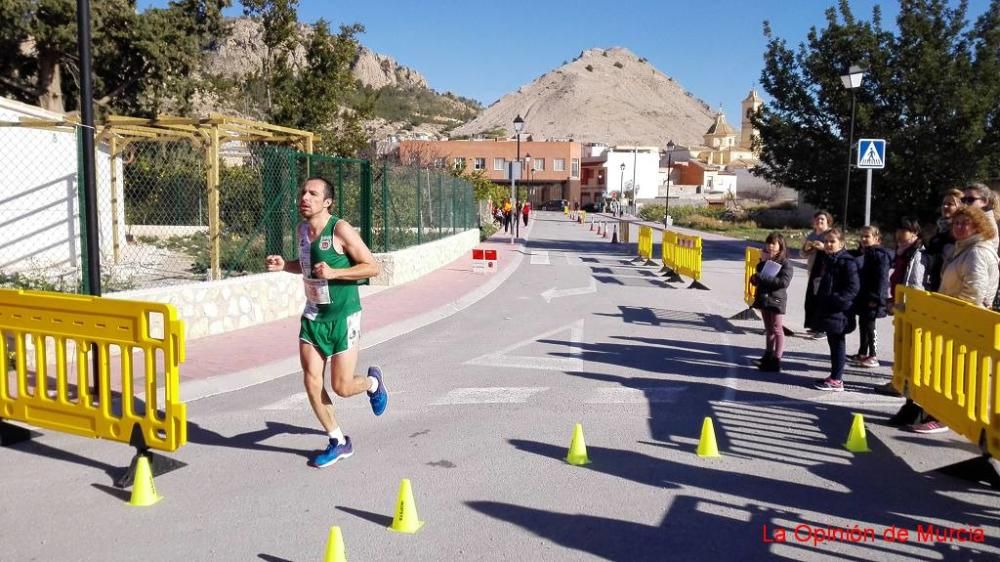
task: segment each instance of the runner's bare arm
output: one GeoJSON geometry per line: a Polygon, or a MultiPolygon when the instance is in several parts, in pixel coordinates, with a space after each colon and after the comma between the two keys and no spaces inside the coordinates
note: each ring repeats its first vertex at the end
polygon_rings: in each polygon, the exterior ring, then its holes
{"type": "Polygon", "coordinates": [[[271,255],[266,257],[265,261],[266,267],[268,272],[283,271],[299,274],[302,273],[300,263],[298,260],[285,261],[281,255],[271,255]]]}
{"type": "Polygon", "coordinates": [[[313,272],[317,277],[329,279],[358,280],[366,279],[377,276],[380,272],[380,268],[371,252],[357,232],[347,221],[341,220],[335,226],[335,233],[343,242],[343,250],[354,265],[350,268],[338,269],[329,268],[324,262],[317,265],[313,272]]]}

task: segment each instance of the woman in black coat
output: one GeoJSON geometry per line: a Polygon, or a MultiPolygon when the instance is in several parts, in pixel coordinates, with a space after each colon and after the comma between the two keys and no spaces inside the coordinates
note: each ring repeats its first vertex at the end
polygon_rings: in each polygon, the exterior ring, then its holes
{"type": "Polygon", "coordinates": [[[767,372],[780,372],[784,343],[783,319],[786,311],[787,289],[792,279],[793,269],[788,259],[785,241],[781,233],[773,232],[768,235],[759,262],[756,267],[756,272],[749,281],[756,287],[755,299],[752,307],[761,309],[765,330],[766,351],[758,363],[759,370],[767,372]],[[770,261],[774,265],[767,265],[770,261]]]}
{"type": "Polygon", "coordinates": [[[859,291],[860,283],[857,259],[844,250],[844,234],[839,228],[833,228],[824,234],[824,254],[816,265],[817,271],[811,286],[806,289],[813,291],[816,307],[812,325],[807,327],[819,332],[826,332],[830,352],[831,366],[830,376],[816,383],[815,388],[826,391],[843,391],[842,377],[846,361],[846,334],[851,332],[857,327],[852,308],[859,291]]]}

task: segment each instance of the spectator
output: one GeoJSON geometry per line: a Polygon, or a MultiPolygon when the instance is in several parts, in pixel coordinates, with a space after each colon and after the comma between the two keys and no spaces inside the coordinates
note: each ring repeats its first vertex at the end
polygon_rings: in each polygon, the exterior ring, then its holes
{"type": "MultiPolygon", "coordinates": [[[[978,306],[990,308],[1000,282],[1000,266],[994,241],[997,235],[996,222],[980,207],[970,206],[955,212],[951,220],[952,232],[955,243],[945,257],[940,286],[938,292],[978,306]]],[[[923,422],[909,427],[913,432],[925,434],[947,432],[947,427],[928,415],[923,422]]]]}
{"type": "Polygon", "coordinates": [[[509,230],[513,233],[511,220],[513,207],[512,203],[509,199],[505,201],[503,208],[503,214],[504,230],[505,234],[509,230]]]}
{"type": "MultiPolygon", "coordinates": [[[[823,234],[833,226],[832,215],[825,211],[819,211],[813,214],[812,225],[813,230],[808,234],[799,255],[807,260],[807,277],[810,288],[815,277],[814,276],[813,268],[815,264],[817,255],[823,255],[823,234]]],[[[824,334],[813,332],[809,327],[812,323],[812,317],[814,308],[813,301],[813,292],[807,288],[805,300],[805,318],[804,322],[807,332],[811,337],[820,338],[824,334]]]]}
{"type": "Polygon", "coordinates": [[[788,259],[785,240],[779,232],[771,232],[766,239],[764,249],[761,253],[761,258],[756,267],[756,272],[749,281],[757,287],[753,308],[761,309],[765,330],[765,353],[757,363],[760,370],[766,372],[780,372],[784,345],[783,317],[786,311],[787,290],[793,275],[793,268],[788,259]],[[780,268],[775,271],[765,271],[776,267],[766,265],[771,261],[780,268]]]}
{"type": "MultiPolygon", "coordinates": [[[[975,206],[986,212],[987,216],[996,223],[995,209],[998,205],[997,194],[981,183],[973,183],[966,187],[963,194],[962,202],[968,205],[975,206]]],[[[1000,290],[994,298],[991,308],[1000,312],[1000,290]]],[[[1000,236],[995,235],[993,238],[994,247],[1000,252],[1000,236]]]]}
{"type": "Polygon", "coordinates": [[[876,328],[876,319],[886,317],[889,288],[889,272],[892,262],[892,255],[881,244],[881,234],[878,226],[868,225],[861,228],[859,267],[860,289],[854,304],[854,310],[858,318],[859,340],[859,350],[857,354],[849,358],[856,365],[866,368],[878,368],[877,349],[878,340],[876,328]]]}
{"type": "MultiPolygon", "coordinates": [[[[900,285],[924,289],[926,281],[926,270],[928,258],[924,252],[920,235],[921,229],[919,222],[914,218],[904,216],[895,232],[896,248],[889,283],[890,292],[887,307],[888,314],[892,315],[895,301],[895,288],[900,285]]],[[[875,388],[876,392],[893,396],[901,396],[890,381],[875,388]]]]}
{"type": "Polygon", "coordinates": [[[529,217],[530,209],[530,202],[526,201],[522,208],[522,214],[523,222],[524,226],[527,226],[529,217]]]}
{"type": "Polygon", "coordinates": [[[843,391],[842,377],[846,360],[846,335],[855,329],[855,319],[851,311],[854,301],[858,294],[860,283],[857,260],[844,250],[844,233],[838,228],[832,228],[823,235],[824,254],[818,257],[814,265],[814,280],[809,288],[814,294],[814,310],[809,328],[826,335],[830,351],[830,376],[817,382],[813,387],[825,391],[843,391]]]}
{"type": "Polygon", "coordinates": [[[942,215],[937,219],[935,232],[928,240],[926,246],[926,253],[928,257],[927,277],[925,289],[931,291],[937,291],[940,284],[942,267],[945,254],[954,243],[954,239],[951,233],[951,218],[956,211],[965,206],[962,202],[963,192],[957,189],[949,189],[943,196],[940,210],[942,215]]]}

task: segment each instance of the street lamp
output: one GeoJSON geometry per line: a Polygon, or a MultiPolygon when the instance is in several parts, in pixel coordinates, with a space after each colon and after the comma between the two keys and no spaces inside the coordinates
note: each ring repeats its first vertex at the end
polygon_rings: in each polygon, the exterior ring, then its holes
{"type": "Polygon", "coordinates": [[[626,168],[626,165],[623,161],[620,165],[621,175],[620,185],[619,202],[618,208],[619,212],[619,216],[622,216],[622,205],[624,201],[624,193],[623,184],[624,172],[626,168]]]}
{"type": "Polygon", "coordinates": [[[840,77],[845,88],[851,91],[851,113],[849,139],[848,148],[847,169],[843,212],[842,219],[842,225],[845,232],[848,226],[848,206],[852,160],[853,140],[855,118],[856,98],[856,91],[860,86],[864,75],[864,71],[859,65],[851,65],[846,74],[840,77]]]}
{"type": "MultiPolygon", "coordinates": [[[[520,167],[520,139],[521,133],[524,127],[524,119],[518,114],[514,120],[513,124],[516,136],[516,161],[520,167]]],[[[515,218],[513,205],[516,200],[515,172],[515,166],[511,165],[511,196],[510,200],[511,206],[511,215],[510,219],[512,222],[515,218]]],[[[515,225],[511,222],[510,226],[511,240],[512,245],[515,239],[514,232],[515,225]]]]}
{"type": "Polygon", "coordinates": [[[669,213],[670,178],[672,167],[672,153],[676,145],[671,139],[666,146],[668,155],[667,178],[667,182],[665,198],[664,230],[668,227],[669,213]]]}

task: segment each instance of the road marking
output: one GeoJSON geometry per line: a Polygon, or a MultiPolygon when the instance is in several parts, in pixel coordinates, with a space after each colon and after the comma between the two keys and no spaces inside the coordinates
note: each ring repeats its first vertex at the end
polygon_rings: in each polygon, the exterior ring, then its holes
{"type": "Polygon", "coordinates": [[[287,397],[267,405],[260,408],[260,410],[295,410],[304,408],[308,408],[309,404],[307,396],[304,391],[287,397]]]}
{"type": "Polygon", "coordinates": [[[675,387],[659,387],[637,388],[607,387],[594,389],[590,398],[586,399],[583,403],[590,404],[632,404],[655,403],[675,403],[679,398],[679,394],[687,388],[685,385],[675,387]]]}
{"type": "Polygon", "coordinates": [[[465,362],[466,365],[475,365],[501,367],[509,367],[539,370],[548,370],[572,372],[583,372],[584,364],[582,357],[582,347],[584,320],[580,319],[572,323],[518,342],[498,351],[477,357],[465,362]],[[566,331],[570,331],[570,341],[567,346],[570,357],[539,357],[507,354],[512,351],[532,344],[539,340],[546,339],[566,331]]]}
{"type": "Polygon", "coordinates": [[[596,280],[592,277],[590,277],[588,286],[568,289],[559,289],[551,288],[540,294],[548,304],[554,298],[558,298],[570,296],[575,296],[593,293],[597,292],[596,280]]]}
{"type": "Polygon", "coordinates": [[[460,388],[449,391],[446,395],[431,403],[432,406],[472,404],[522,403],[527,402],[533,395],[548,390],[548,387],[486,387],[482,388],[460,388]]]}
{"type": "Polygon", "coordinates": [[[530,258],[530,265],[550,265],[550,260],[548,251],[544,251],[534,250],[530,258]]]}

